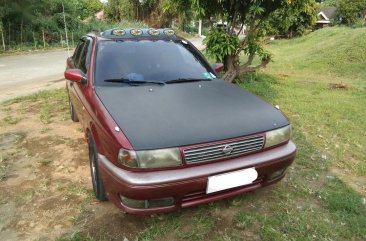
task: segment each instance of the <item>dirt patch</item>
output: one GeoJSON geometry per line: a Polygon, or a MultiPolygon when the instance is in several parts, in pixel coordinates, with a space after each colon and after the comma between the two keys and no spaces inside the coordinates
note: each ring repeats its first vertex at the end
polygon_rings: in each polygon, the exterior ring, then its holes
{"type": "MultiPolygon", "coordinates": [[[[22,115],[23,117],[20,121],[14,124],[1,122],[0,139],[0,240],[54,240],[66,233],[75,232],[76,224],[81,225],[86,220],[92,224],[94,219],[102,223],[107,213],[114,212],[116,220],[121,212],[110,204],[104,206],[93,198],[89,169],[89,164],[87,152],[87,146],[79,123],[73,123],[64,117],[68,115],[67,108],[61,107],[55,108],[48,119],[48,125],[42,121],[43,110],[38,100],[7,104],[0,112],[1,119],[10,115],[22,115]],[[85,215],[85,211],[91,215],[85,215]]],[[[95,230],[95,225],[90,230],[95,230]]],[[[48,101],[52,104],[52,98],[48,101]]]]}
{"type": "Polygon", "coordinates": [[[331,83],[328,85],[330,89],[348,89],[349,87],[347,84],[343,83],[331,83]]]}
{"type": "Polygon", "coordinates": [[[19,132],[10,132],[6,133],[0,134],[0,150],[5,150],[11,147],[16,143],[21,140],[24,139],[25,135],[25,133],[19,132]]]}
{"type": "Polygon", "coordinates": [[[123,240],[126,238],[129,240],[135,240],[135,238],[142,229],[146,227],[146,221],[152,218],[149,216],[145,217],[121,213],[112,203],[108,202],[102,203],[91,203],[86,206],[83,215],[79,219],[77,223],[78,227],[82,229],[85,236],[89,235],[99,240],[113,240],[118,241],[123,240]]]}

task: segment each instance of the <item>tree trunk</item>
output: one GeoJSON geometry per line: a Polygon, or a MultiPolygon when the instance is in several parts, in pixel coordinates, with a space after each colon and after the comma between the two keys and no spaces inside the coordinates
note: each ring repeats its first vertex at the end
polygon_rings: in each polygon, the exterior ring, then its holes
{"type": "Polygon", "coordinates": [[[207,20],[208,22],[208,27],[210,31],[213,27],[213,22],[211,20],[211,16],[208,16],[207,20]]]}
{"type": "Polygon", "coordinates": [[[45,35],[44,30],[42,30],[42,32],[43,44],[44,48],[46,48],[45,35]]]}
{"type": "Polygon", "coordinates": [[[183,31],[184,31],[184,17],[182,13],[179,13],[178,16],[178,28],[183,31]]]}
{"type": "Polygon", "coordinates": [[[9,21],[8,24],[8,38],[9,50],[11,46],[10,40],[11,42],[11,26],[9,25],[11,25],[9,21]]]}
{"type": "Polygon", "coordinates": [[[20,37],[21,43],[20,48],[22,51],[23,37],[23,19],[22,17],[21,24],[21,33],[20,37]]]}
{"type": "Polygon", "coordinates": [[[255,66],[251,66],[253,60],[255,56],[253,55],[248,56],[248,61],[244,64],[239,66],[238,63],[238,59],[239,57],[235,55],[230,55],[232,56],[225,56],[224,61],[224,67],[225,65],[226,73],[221,77],[225,80],[229,82],[233,82],[238,76],[248,73],[252,73],[261,68],[265,68],[269,62],[269,60],[263,60],[259,65],[255,66]]]}
{"type": "Polygon", "coordinates": [[[37,49],[37,47],[35,35],[34,31],[32,32],[33,36],[34,44],[35,49],[37,49]]]}
{"type": "Polygon", "coordinates": [[[62,48],[64,47],[63,44],[63,40],[62,33],[60,33],[60,40],[62,48]]]}
{"type": "Polygon", "coordinates": [[[236,78],[238,74],[237,63],[237,56],[234,55],[224,56],[224,70],[226,71],[222,78],[225,80],[229,82],[233,82],[235,78],[236,78]]]}
{"type": "Polygon", "coordinates": [[[2,39],[2,44],[4,52],[6,49],[5,43],[4,39],[3,28],[4,27],[0,26],[1,35],[2,39]]]}
{"type": "Polygon", "coordinates": [[[70,52],[68,38],[67,27],[65,13],[64,5],[62,2],[63,13],[63,17],[64,25],[65,33],[66,43],[68,51],[68,57],[70,57],[70,52]]]}
{"type": "Polygon", "coordinates": [[[74,41],[74,36],[72,31],[71,33],[72,47],[75,48],[74,41]]]}

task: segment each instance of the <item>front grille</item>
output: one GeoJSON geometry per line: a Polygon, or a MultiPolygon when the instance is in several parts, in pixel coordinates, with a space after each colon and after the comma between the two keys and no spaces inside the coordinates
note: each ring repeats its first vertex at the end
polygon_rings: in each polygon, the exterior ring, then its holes
{"type": "Polygon", "coordinates": [[[213,160],[235,156],[253,152],[262,149],[264,142],[264,136],[255,136],[255,137],[239,139],[223,142],[218,143],[210,145],[188,148],[183,150],[184,158],[187,163],[193,163],[205,161],[213,160]],[[231,152],[227,151],[231,149],[231,152]],[[224,151],[225,148],[226,154],[224,151]]]}

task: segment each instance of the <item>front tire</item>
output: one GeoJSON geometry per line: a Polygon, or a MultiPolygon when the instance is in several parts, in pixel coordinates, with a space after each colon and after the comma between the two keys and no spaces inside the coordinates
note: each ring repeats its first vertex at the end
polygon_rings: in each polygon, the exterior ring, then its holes
{"type": "Polygon", "coordinates": [[[71,101],[70,96],[69,98],[69,107],[71,120],[74,122],[79,122],[79,120],[75,111],[75,109],[71,101]]]}
{"type": "Polygon", "coordinates": [[[103,183],[99,170],[98,161],[98,154],[95,143],[92,137],[90,136],[88,137],[89,155],[90,167],[92,180],[93,190],[96,198],[101,201],[105,201],[107,200],[103,183]]]}

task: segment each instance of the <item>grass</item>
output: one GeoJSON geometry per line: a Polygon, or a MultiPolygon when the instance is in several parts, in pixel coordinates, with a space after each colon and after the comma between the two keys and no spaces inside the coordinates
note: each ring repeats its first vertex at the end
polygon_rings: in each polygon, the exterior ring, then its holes
{"type": "Polygon", "coordinates": [[[95,241],[97,240],[93,238],[88,235],[86,236],[81,233],[82,232],[77,231],[69,235],[65,235],[61,237],[56,239],[56,241],[95,241]]]}
{"type": "Polygon", "coordinates": [[[362,29],[328,28],[321,31],[317,31],[308,36],[290,41],[282,41],[276,42],[270,48],[278,60],[269,67],[265,74],[269,74],[273,81],[271,82],[272,96],[268,96],[259,89],[268,85],[262,75],[254,76],[254,81],[247,81],[243,86],[259,94],[268,100],[280,105],[294,123],[295,128],[299,128],[308,140],[313,143],[325,154],[331,159],[333,168],[342,169],[350,172],[354,175],[366,176],[366,163],[364,163],[366,139],[366,130],[363,126],[364,122],[366,99],[366,47],[366,32],[362,29]],[[329,88],[329,83],[343,83],[347,85],[348,89],[335,89],[329,88]]]}
{"type": "Polygon", "coordinates": [[[57,191],[69,194],[83,195],[87,196],[91,196],[87,188],[81,183],[69,183],[57,182],[56,185],[57,191]]]}
{"type": "Polygon", "coordinates": [[[271,73],[285,73],[291,76],[301,76],[306,77],[307,81],[326,82],[336,82],[340,81],[357,86],[366,87],[366,70],[364,66],[366,62],[366,33],[364,28],[359,29],[341,28],[336,28],[327,28],[320,31],[316,31],[310,35],[292,40],[287,40],[275,41],[269,49],[275,56],[275,63],[270,65],[271,73]]]}
{"type": "Polygon", "coordinates": [[[13,125],[16,124],[24,118],[20,116],[15,117],[13,116],[8,116],[3,118],[3,122],[7,123],[5,124],[9,124],[13,125]]]}
{"type": "Polygon", "coordinates": [[[6,177],[6,172],[7,174],[8,167],[7,165],[3,163],[1,153],[0,156],[0,181],[6,177]]]}
{"type": "MultiPolygon", "coordinates": [[[[68,108],[68,104],[67,94],[64,89],[57,89],[55,90],[45,91],[41,91],[27,96],[23,96],[8,100],[2,103],[4,106],[8,106],[21,103],[21,105],[25,111],[30,111],[39,114],[40,121],[44,124],[49,124],[52,122],[52,118],[58,113],[63,112],[68,108]]],[[[15,124],[21,120],[21,117],[6,116],[3,121],[10,124],[15,124]]]]}
{"type": "Polygon", "coordinates": [[[44,165],[48,165],[53,161],[49,159],[41,159],[37,161],[39,164],[44,165]]]}
{"type": "MultiPolygon", "coordinates": [[[[274,105],[278,104],[291,121],[293,126],[293,139],[298,148],[298,155],[293,165],[289,168],[286,178],[276,185],[209,204],[182,210],[172,213],[148,216],[142,222],[127,215],[119,217],[132,231],[125,231],[121,228],[105,228],[106,240],[126,234],[132,235],[134,240],[224,240],[228,241],[243,240],[366,240],[366,191],[364,186],[366,173],[365,157],[366,153],[366,138],[364,117],[366,116],[366,49],[366,33],[364,29],[326,28],[299,39],[275,41],[268,47],[275,57],[275,61],[264,71],[243,77],[238,84],[263,98],[274,105]],[[348,87],[344,89],[334,89],[329,87],[329,83],[344,83],[348,87]]],[[[57,117],[57,113],[67,107],[67,96],[64,90],[54,90],[40,93],[6,102],[4,107],[26,103],[36,103],[41,113],[50,113],[49,121],[57,117]]],[[[88,195],[88,191],[82,184],[58,183],[57,190],[67,194],[88,195]]],[[[59,238],[58,240],[100,240],[99,236],[93,237],[85,227],[77,232],[59,238]]],[[[28,203],[30,194],[21,199],[28,203]]]]}

